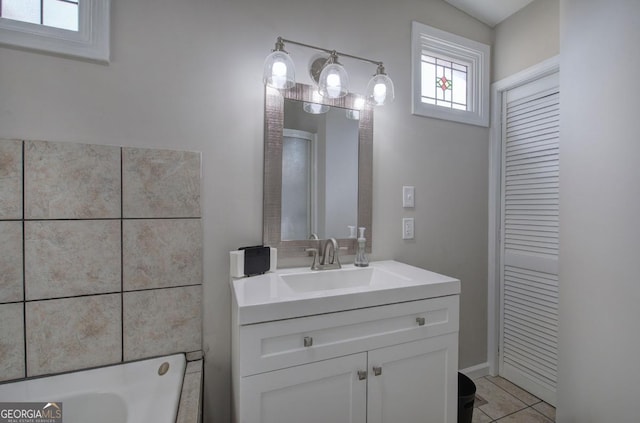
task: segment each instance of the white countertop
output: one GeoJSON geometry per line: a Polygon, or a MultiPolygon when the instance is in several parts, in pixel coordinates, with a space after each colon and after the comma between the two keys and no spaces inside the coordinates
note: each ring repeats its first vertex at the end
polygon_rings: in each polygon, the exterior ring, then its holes
{"type": "Polygon", "coordinates": [[[460,280],[395,261],[374,261],[366,268],[358,268],[351,265],[345,265],[339,270],[312,271],[308,268],[293,268],[283,269],[257,276],[231,279],[233,300],[236,301],[238,324],[242,325],[335,312],[402,302],[460,294],[460,280]],[[368,285],[301,292],[293,290],[285,280],[288,276],[303,277],[307,274],[320,273],[329,277],[333,273],[338,279],[340,275],[335,272],[360,272],[364,271],[374,275],[368,285]]]}

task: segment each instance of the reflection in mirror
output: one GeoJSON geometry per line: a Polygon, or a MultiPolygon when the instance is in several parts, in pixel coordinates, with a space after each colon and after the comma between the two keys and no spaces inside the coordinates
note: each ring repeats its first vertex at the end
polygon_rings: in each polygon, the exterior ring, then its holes
{"type": "Polygon", "coordinates": [[[373,111],[371,107],[360,102],[359,96],[351,94],[339,99],[313,98],[313,87],[298,83],[294,88],[280,91],[267,86],[265,92],[265,146],[263,230],[263,244],[278,248],[279,257],[307,256],[306,248],[317,247],[317,242],[308,239],[311,233],[317,233],[320,238],[337,237],[340,246],[349,249],[343,254],[355,254],[356,241],[350,238],[348,226],[366,227],[368,233],[366,248],[370,253],[373,236],[371,211],[372,171],[373,111]]]}
{"type": "Polygon", "coordinates": [[[348,236],[348,226],[357,226],[358,158],[358,111],[333,107],[320,114],[312,114],[305,111],[307,103],[287,99],[284,103],[284,125],[283,134],[281,240],[307,239],[312,232],[323,238],[334,237],[339,238],[348,236]]]}

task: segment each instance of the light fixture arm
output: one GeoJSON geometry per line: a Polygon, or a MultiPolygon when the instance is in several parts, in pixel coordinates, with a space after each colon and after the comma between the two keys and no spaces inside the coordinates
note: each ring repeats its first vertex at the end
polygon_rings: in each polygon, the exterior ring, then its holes
{"type": "Polygon", "coordinates": [[[276,44],[278,46],[288,43],[320,51],[330,54],[335,54],[341,57],[346,57],[374,64],[378,66],[382,66],[384,62],[369,59],[358,56],[353,55],[328,49],[287,39],[278,36],[276,44]]]}

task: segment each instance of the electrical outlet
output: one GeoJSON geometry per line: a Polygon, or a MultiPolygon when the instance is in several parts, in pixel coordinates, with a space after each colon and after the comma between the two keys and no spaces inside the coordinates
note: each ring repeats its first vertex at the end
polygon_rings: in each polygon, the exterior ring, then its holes
{"type": "Polygon", "coordinates": [[[414,218],[403,218],[402,222],[403,230],[402,235],[402,239],[414,239],[414,218]]]}
{"type": "Polygon", "coordinates": [[[403,208],[413,208],[415,205],[415,200],[414,198],[415,190],[413,186],[403,186],[403,208]]]}

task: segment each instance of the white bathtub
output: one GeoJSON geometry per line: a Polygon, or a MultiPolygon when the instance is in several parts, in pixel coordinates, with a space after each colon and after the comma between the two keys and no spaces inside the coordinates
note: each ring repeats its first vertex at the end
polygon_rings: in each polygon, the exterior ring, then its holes
{"type": "Polygon", "coordinates": [[[0,402],[63,402],[63,423],[175,423],[186,363],[183,353],[171,356],[48,377],[34,379],[0,385],[0,402]],[[169,370],[163,375],[159,375],[158,369],[166,361],[169,365],[169,370]]]}

